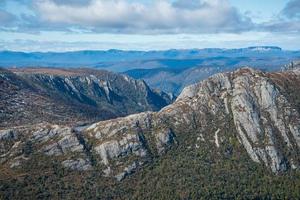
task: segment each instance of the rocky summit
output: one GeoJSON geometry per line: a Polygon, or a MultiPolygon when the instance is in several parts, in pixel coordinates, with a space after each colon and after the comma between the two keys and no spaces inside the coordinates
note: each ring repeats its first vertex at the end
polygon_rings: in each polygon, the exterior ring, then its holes
{"type": "MultiPolygon", "coordinates": [[[[156,112],[145,112],[83,126],[66,126],[41,123],[26,127],[12,127],[1,130],[0,139],[2,190],[10,188],[5,197],[18,197],[21,193],[16,193],[18,186],[33,190],[38,195],[49,198],[66,197],[71,198],[79,194],[72,182],[81,180],[85,183],[78,183],[82,195],[89,198],[122,199],[156,198],[172,197],[180,199],[193,199],[198,197],[237,198],[241,197],[254,198],[299,198],[299,188],[300,146],[300,70],[295,68],[281,72],[268,73],[248,68],[243,68],[232,72],[218,74],[198,83],[185,88],[175,102],[156,112]],[[63,183],[60,187],[70,188],[66,194],[53,194],[49,192],[54,186],[47,181],[50,177],[63,183]],[[40,184],[32,184],[29,178],[40,184]],[[15,189],[8,187],[15,184],[15,189]],[[94,185],[88,180],[94,180],[94,185]],[[281,191],[294,191],[285,193],[281,191]],[[93,192],[94,196],[87,191],[93,192]]],[[[64,79],[65,83],[72,87],[71,80],[64,79]]],[[[46,78],[37,76],[38,81],[46,78]]],[[[45,83],[55,81],[49,78],[45,83]]],[[[85,77],[82,81],[89,82],[85,77]]],[[[74,95],[79,94],[73,89],[74,95]]],[[[110,96],[106,94],[108,101],[110,96]]]]}

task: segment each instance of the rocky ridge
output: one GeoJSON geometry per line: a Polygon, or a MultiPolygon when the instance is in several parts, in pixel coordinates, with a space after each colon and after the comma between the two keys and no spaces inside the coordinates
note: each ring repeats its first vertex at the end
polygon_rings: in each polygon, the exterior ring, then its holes
{"type": "Polygon", "coordinates": [[[82,127],[75,127],[59,126],[48,124],[39,124],[30,128],[2,130],[0,134],[1,154],[1,164],[6,165],[12,169],[17,168],[30,161],[31,157],[36,153],[58,159],[64,167],[74,170],[95,170],[101,172],[103,176],[114,177],[118,180],[122,180],[127,176],[137,171],[174,148],[179,145],[184,146],[188,149],[200,149],[208,146],[211,151],[222,159],[230,157],[237,152],[246,155],[255,163],[261,164],[274,173],[279,173],[299,169],[300,165],[299,155],[300,151],[300,118],[298,105],[296,101],[297,97],[297,88],[294,96],[285,95],[284,83],[292,77],[294,81],[300,81],[300,74],[298,69],[277,73],[266,73],[248,68],[244,68],[233,72],[217,74],[204,81],[185,88],[181,94],[174,103],[157,112],[147,112],[131,115],[127,117],[109,120],[82,127]]]}
{"type": "Polygon", "coordinates": [[[172,100],[169,95],[162,92],[158,92],[150,88],[141,80],[136,80],[124,75],[120,75],[101,70],[77,69],[54,69],[50,68],[44,69],[37,68],[31,69],[22,69],[0,70],[0,90],[1,94],[0,101],[0,106],[1,110],[0,117],[0,126],[4,127],[8,127],[12,125],[25,125],[44,122],[69,124],[67,123],[71,121],[85,121],[90,123],[94,121],[104,120],[144,111],[156,111],[172,102],[172,100]]]}

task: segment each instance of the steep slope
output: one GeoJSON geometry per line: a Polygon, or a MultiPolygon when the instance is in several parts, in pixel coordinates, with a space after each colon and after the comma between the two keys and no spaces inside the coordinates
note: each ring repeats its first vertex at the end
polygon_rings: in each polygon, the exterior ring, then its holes
{"type": "MultiPolygon", "coordinates": [[[[26,178],[19,180],[20,173],[31,174],[32,179],[43,185],[39,180],[45,180],[47,185],[38,187],[49,187],[48,179],[40,175],[44,166],[48,173],[64,184],[69,184],[68,178],[77,183],[71,187],[93,187],[82,191],[98,191],[97,196],[84,196],[92,198],[115,198],[119,199],[140,198],[174,198],[185,199],[214,198],[299,198],[300,177],[299,173],[300,161],[300,118],[297,100],[299,98],[298,87],[288,89],[292,92],[287,95],[286,86],[291,82],[297,84],[300,80],[299,68],[279,73],[266,73],[248,68],[244,68],[233,72],[214,75],[208,79],[184,89],[177,101],[157,112],[148,112],[96,123],[85,127],[71,127],[40,124],[28,129],[13,128],[1,131],[1,149],[2,177],[11,181],[4,181],[4,189],[9,188],[11,192],[5,196],[14,197],[15,191],[9,187],[17,184],[31,188],[26,178]],[[28,173],[29,168],[34,168],[38,174],[28,173]],[[114,177],[122,183],[117,183],[106,177],[114,177]],[[89,183],[78,183],[82,176],[89,183]],[[73,170],[82,172],[74,174],[73,170]]],[[[76,192],[66,194],[71,198],[76,192]]]]}
{"type": "Polygon", "coordinates": [[[32,86],[20,77],[9,71],[0,68],[0,127],[9,127],[17,125],[17,126],[34,124],[39,122],[46,121],[57,123],[63,123],[68,121],[74,121],[84,119],[84,112],[85,108],[76,107],[70,104],[68,105],[54,98],[49,97],[47,94],[41,92],[32,86]],[[72,120],[71,115],[74,120],[72,120]]]}
{"type": "Polygon", "coordinates": [[[31,123],[36,123],[45,121],[55,123],[65,121],[74,122],[82,120],[89,121],[108,119],[148,110],[153,111],[158,110],[171,102],[168,95],[162,92],[157,92],[151,89],[142,81],[137,81],[126,76],[98,70],[78,69],[71,70],[57,69],[41,69],[36,68],[32,69],[14,69],[12,73],[2,69],[0,78],[1,84],[1,101],[2,107],[1,126],[7,126],[15,124],[19,125],[31,123]]]}

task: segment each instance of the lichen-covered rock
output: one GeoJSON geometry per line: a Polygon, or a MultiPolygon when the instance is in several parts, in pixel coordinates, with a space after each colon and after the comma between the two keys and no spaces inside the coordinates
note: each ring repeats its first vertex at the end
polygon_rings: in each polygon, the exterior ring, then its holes
{"type": "Polygon", "coordinates": [[[31,139],[33,142],[37,142],[43,144],[42,151],[43,152],[48,155],[54,155],[56,156],[65,154],[69,152],[83,152],[83,146],[78,139],[75,132],[71,129],[72,128],[67,127],[51,126],[53,127],[43,127],[39,130],[33,133],[31,139]]]}
{"type": "Polygon", "coordinates": [[[72,160],[66,160],[62,162],[62,165],[67,168],[74,170],[84,171],[91,170],[92,168],[92,167],[89,160],[80,158],[72,160]]]}
{"type": "Polygon", "coordinates": [[[0,140],[13,140],[17,139],[18,135],[17,134],[14,130],[10,129],[6,130],[0,130],[0,140]]]}
{"type": "Polygon", "coordinates": [[[175,136],[171,129],[166,129],[168,130],[160,130],[156,135],[156,145],[159,153],[163,153],[165,151],[165,147],[171,145],[174,141],[175,136]]]}
{"type": "Polygon", "coordinates": [[[129,175],[135,171],[133,170],[136,170],[138,166],[139,165],[135,162],[132,163],[132,164],[124,168],[124,169],[125,170],[120,173],[116,175],[115,174],[115,178],[119,181],[123,180],[127,175],[129,175]]]}

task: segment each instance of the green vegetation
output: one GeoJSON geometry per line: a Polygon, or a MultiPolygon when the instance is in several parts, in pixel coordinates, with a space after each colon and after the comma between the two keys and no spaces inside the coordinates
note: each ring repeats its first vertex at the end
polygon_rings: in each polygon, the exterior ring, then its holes
{"type": "MultiPolygon", "coordinates": [[[[300,172],[294,172],[276,175],[271,173],[259,165],[252,162],[242,148],[234,148],[230,156],[225,157],[213,150],[211,146],[204,144],[198,149],[189,149],[181,145],[174,146],[168,153],[158,159],[154,159],[153,163],[146,166],[133,175],[126,178],[124,181],[118,182],[111,178],[104,178],[99,171],[83,172],[76,172],[65,169],[56,161],[41,155],[34,155],[30,161],[20,170],[12,174],[4,174],[6,170],[1,170],[0,191],[1,199],[221,199],[300,199],[300,172]]],[[[236,141],[233,139],[231,144],[236,145],[236,141]]]]}

